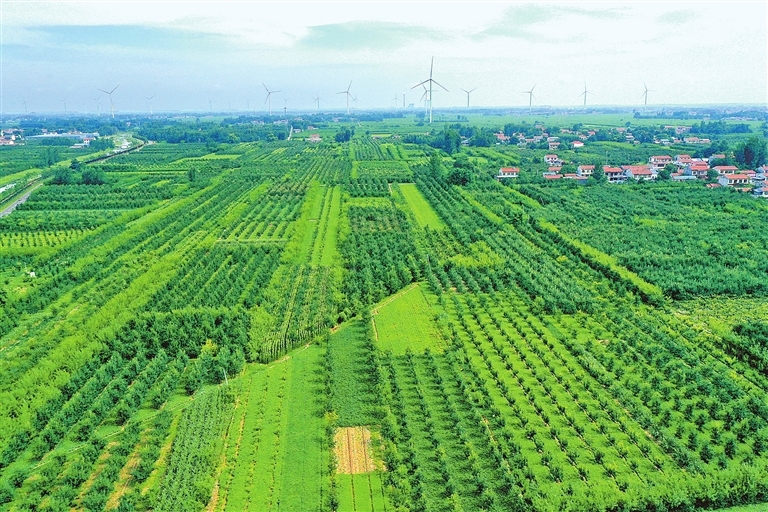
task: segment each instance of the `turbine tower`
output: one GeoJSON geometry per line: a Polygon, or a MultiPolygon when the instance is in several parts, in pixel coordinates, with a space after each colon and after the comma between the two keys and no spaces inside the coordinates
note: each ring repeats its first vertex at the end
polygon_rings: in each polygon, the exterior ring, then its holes
{"type": "Polygon", "coordinates": [[[437,82],[432,78],[433,74],[434,57],[432,57],[430,69],[430,74],[428,79],[423,81],[411,88],[415,88],[421,85],[429,83],[429,93],[428,97],[429,105],[429,123],[431,124],[433,120],[432,109],[432,87],[434,83],[447,92],[449,92],[447,89],[437,82]]]}
{"type": "Polygon", "coordinates": [[[153,112],[151,100],[156,96],[154,95],[153,95],[149,97],[145,97],[146,101],[147,99],[147,104],[150,115],[153,115],[153,112]]]}
{"type": "Polygon", "coordinates": [[[320,98],[318,93],[316,93],[316,98],[315,96],[314,100],[316,103],[316,107],[317,111],[319,111],[320,99],[322,98],[320,98]]]}
{"type": "Polygon", "coordinates": [[[399,98],[398,94],[396,94],[393,99],[395,106],[396,109],[397,107],[399,102],[399,98]]]}
{"type": "Polygon", "coordinates": [[[357,98],[355,94],[352,98],[353,104],[354,111],[355,110],[357,110],[357,104],[356,106],[357,98]]]}
{"type": "Polygon", "coordinates": [[[584,92],[579,96],[584,96],[584,101],[583,105],[586,106],[587,99],[587,95],[589,91],[587,89],[586,83],[585,81],[584,88],[584,92]]]}
{"type": "Polygon", "coordinates": [[[529,91],[525,91],[522,93],[530,95],[529,96],[529,114],[531,113],[532,107],[532,98],[534,97],[533,92],[533,91],[535,88],[536,84],[534,84],[534,86],[529,91]]]}
{"type": "Polygon", "coordinates": [[[24,106],[25,114],[28,112],[27,109],[27,102],[25,99],[23,102],[24,106]]]}
{"type": "Polygon", "coordinates": [[[267,97],[266,95],[265,103],[269,103],[269,113],[270,117],[272,115],[271,100],[271,94],[276,93],[281,91],[277,90],[271,92],[263,82],[262,84],[267,92],[267,97]]]}
{"type": "Polygon", "coordinates": [[[64,112],[67,113],[67,107],[66,103],[67,97],[64,97],[66,98],[60,100],[63,104],[64,108],[64,112]]]}
{"type": "Polygon", "coordinates": [[[428,111],[428,97],[430,92],[426,87],[426,86],[422,84],[424,91],[420,100],[424,102],[425,116],[428,111]]]}
{"type": "Polygon", "coordinates": [[[249,99],[246,97],[245,96],[247,106],[246,111],[250,111],[249,99]]]}
{"type": "Polygon", "coordinates": [[[114,104],[112,99],[112,95],[116,89],[121,85],[119,84],[110,91],[99,89],[98,90],[104,93],[109,95],[110,100],[111,112],[111,118],[114,119],[114,104]]]}
{"type": "Polygon", "coordinates": [[[460,89],[463,91],[467,94],[467,106],[469,109],[470,105],[470,93],[477,89],[476,88],[472,88],[474,89],[468,90],[460,89]]]}
{"type": "Polygon", "coordinates": [[[350,115],[349,100],[351,96],[350,91],[352,81],[351,80],[348,86],[348,87],[345,91],[341,91],[336,94],[344,94],[346,95],[347,115],[350,115]]]}
{"type": "Polygon", "coordinates": [[[99,101],[101,97],[100,95],[99,97],[95,98],[93,98],[94,103],[95,102],[97,109],[97,115],[100,116],[100,105],[99,101]]]}
{"type": "Polygon", "coordinates": [[[287,116],[287,104],[288,98],[284,98],[284,115],[287,116]]]}

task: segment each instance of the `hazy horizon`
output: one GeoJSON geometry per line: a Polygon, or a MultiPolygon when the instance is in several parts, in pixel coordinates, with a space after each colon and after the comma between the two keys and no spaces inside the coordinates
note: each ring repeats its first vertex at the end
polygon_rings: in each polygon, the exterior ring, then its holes
{"type": "Polygon", "coordinates": [[[580,107],[586,81],[589,107],[643,107],[644,82],[648,88],[648,108],[679,105],[765,105],[768,92],[765,19],[768,12],[765,2],[655,3],[625,2],[577,3],[450,3],[446,4],[330,3],[255,4],[251,3],[2,2],[2,112],[32,112],[63,113],[65,99],[68,113],[92,114],[109,110],[109,98],[97,89],[109,90],[120,84],[113,97],[117,114],[149,111],[148,97],[154,96],[151,110],[167,112],[267,112],[265,85],[278,92],[272,96],[272,110],[312,111],[318,94],[322,111],[346,109],[344,91],[350,82],[360,110],[389,108],[402,107],[402,94],[419,109],[423,88],[410,88],[429,77],[430,60],[434,57],[434,79],[451,92],[434,92],[434,109],[466,106],[466,90],[472,89],[471,106],[479,108],[527,107],[529,90],[535,85],[533,107],[580,107]]]}

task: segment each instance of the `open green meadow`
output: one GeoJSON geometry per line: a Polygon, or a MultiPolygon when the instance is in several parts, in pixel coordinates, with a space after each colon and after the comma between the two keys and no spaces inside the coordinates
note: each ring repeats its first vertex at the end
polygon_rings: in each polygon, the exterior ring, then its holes
{"type": "Polygon", "coordinates": [[[439,217],[434,211],[418,190],[414,184],[399,184],[398,187],[415,218],[418,225],[423,228],[427,227],[436,230],[444,229],[445,227],[439,217]]]}
{"type": "Polygon", "coordinates": [[[412,285],[377,305],[372,310],[374,328],[377,339],[377,343],[381,350],[388,351],[401,355],[407,351],[442,350],[444,341],[436,323],[436,319],[440,314],[440,308],[434,307],[428,302],[424,292],[419,285],[412,285]]]}
{"type": "MultiPolygon", "coordinates": [[[[270,136],[251,142],[167,142],[170,136],[218,120],[174,124],[169,136],[159,123],[117,137],[157,137],[137,150],[73,166],[74,150],[62,149],[55,155],[33,146],[15,148],[0,170],[0,183],[37,186],[23,204],[0,221],[0,511],[306,511],[317,512],[516,511],[631,512],[711,510],[758,512],[768,504],[768,237],[764,226],[768,205],[763,199],[695,183],[570,184],[531,179],[509,184],[492,179],[500,166],[519,166],[534,177],[547,150],[492,144],[442,149],[445,123],[501,129],[505,123],[542,122],[552,131],[579,123],[599,127],[666,123],[617,114],[438,117],[433,128],[413,116],[355,123],[348,142],[333,141],[342,123],[318,123],[322,142],[307,142],[308,129],[286,138],[287,128],[263,126],[270,136]]],[[[644,162],[659,146],[590,140],[584,150],[559,152],[572,163],[597,157],[644,162]]]]}

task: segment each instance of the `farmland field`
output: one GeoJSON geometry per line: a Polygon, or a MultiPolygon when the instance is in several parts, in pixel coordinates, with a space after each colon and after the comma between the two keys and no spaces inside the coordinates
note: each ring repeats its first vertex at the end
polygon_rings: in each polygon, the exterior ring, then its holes
{"type": "MultiPolygon", "coordinates": [[[[768,242],[766,201],[698,183],[591,184],[583,187],[533,182],[509,185],[490,179],[501,165],[524,165],[539,154],[516,146],[478,147],[444,153],[423,142],[403,140],[413,119],[364,124],[378,137],[354,135],[349,142],[289,140],[219,143],[157,141],[134,152],[72,166],[65,150],[40,170],[44,151],[20,147],[1,175],[43,183],[21,207],[0,222],[0,509],[11,511],[107,510],[272,511],[607,511],[760,510],[768,500],[768,242]],[[469,167],[472,175],[465,183],[458,172],[469,167]]],[[[609,114],[591,124],[625,124],[609,114]]],[[[496,121],[471,118],[479,126],[496,121]]]]}

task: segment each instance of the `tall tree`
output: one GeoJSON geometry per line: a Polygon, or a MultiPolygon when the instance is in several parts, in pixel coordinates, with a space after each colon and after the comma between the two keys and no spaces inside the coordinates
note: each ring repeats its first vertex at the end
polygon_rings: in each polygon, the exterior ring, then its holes
{"type": "Polygon", "coordinates": [[[735,150],[734,154],[736,161],[741,167],[752,168],[762,165],[766,162],[766,156],[768,152],[767,144],[766,140],[758,136],[751,136],[748,140],[738,145],[735,150]]]}

